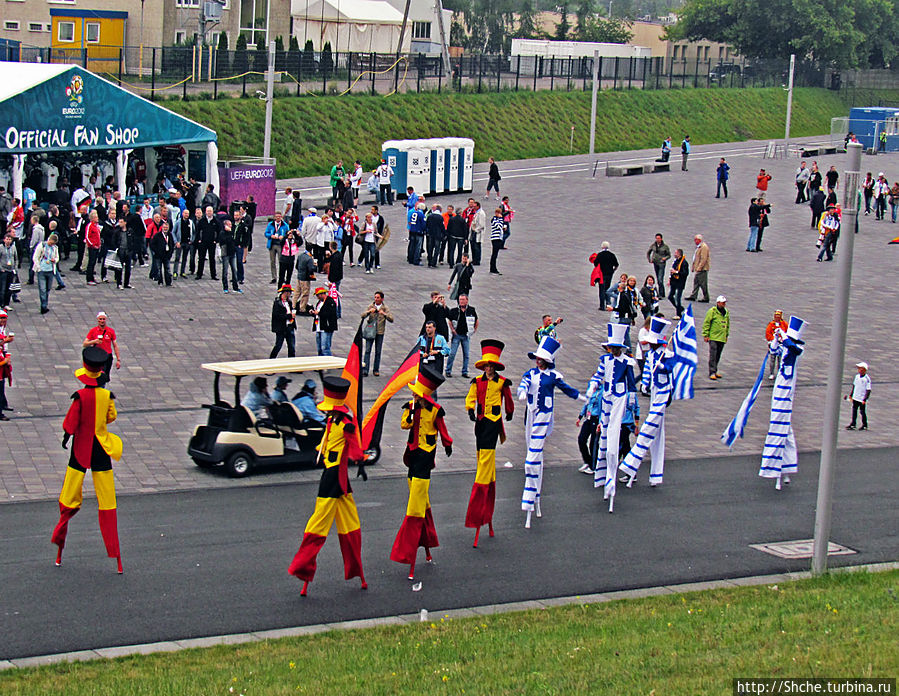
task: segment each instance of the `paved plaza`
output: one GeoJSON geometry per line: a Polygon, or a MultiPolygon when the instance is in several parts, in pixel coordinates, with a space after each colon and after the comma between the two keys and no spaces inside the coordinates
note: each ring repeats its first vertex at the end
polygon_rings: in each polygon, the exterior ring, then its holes
{"type": "MultiPolygon", "coordinates": [[[[525,354],[534,348],[533,333],[544,313],[566,317],[559,333],[563,346],[556,366],[571,384],[583,390],[596,365],[608,315],[600,312],[587,258],[607,239],[625,271],[642,281],[653,270],[644,255],[656,232],[692,259],[692,235],[702,232],[711,249],[710,293],[727,295],[732,331],[720,365],[721,382],[706,379],[707,350],[701,342],[695,400],[675,402],[669,410],[667,434],[669,460],[762,453],[771,387],[767,381],[744,438],[729,452],[718,439],[752,383],[765,351],[764,329],[775,307],[807,319],[794,422],[799,449],[819,450],[837,263],[817,263],[808,207],[794,204],[793,172],[799,160],[762,160],[762,143],[697,146],[687,172],[680,172],[678,156],[670,173],[621,178],[591,177],[594,159],[584,156],[500,163],[503,189],[516,212],[508,249],[500,255],[501,276],[490,276],[486,264],[475,272],[471,301],[482,319],[472,347],[472,363],[479,354],[479,338],[505,340],[506,375],[516,383],[531,363],[525,354]],[[768,197],[773,207],[761,254],[746,254],[747,210],[760,165],[773,175],[768,197]],[[715,200],[715,166],[723,153],[731,165],[730,199],[715,200]]],[[[267,357],[274,339],[269,329],[274,287],[270,283],[261,225],[257,225],[243,295],[222,295],[221,281],[178,279],[171,288],[157,286],[138,268],[133,290],[118,292],[114,284],[86,287],[82,278],[67,270],[68,290],[51,294],[51,313],[40,316],[36,286],[26,286],[8,321],[13,332],[14,386],[7,389],[13,420],[0,424],[0,501],[52,499],[58,495],[69,454],[60,448],[62,418],[78,385],[72,374],[80,362],[81,342],[99,310],[106,311],[118,335],[123,365],[110,382],[120,415],[112,429],[124,438],[125,455],[115,469],[119,494],[318,480],[318,471],[264,471],[240,481],[195,466],[185,452],[193,428],[207,417],[200,405],[211,401],[212,375],[199,367],[204,362],[267,357]]],[[[873,382],[868,432],[840,432],[839,447],[857,449],[899,445],[892,423],[899,391],[899,374],[893,354],[896,247],[886,243],[899,234],[899,225],[876,221],[864,216],[856,240],[845,380],[847,390],[856,361],[867,361],[873,382]]],[[[394,235],[382,254],[382,269],[372,276],[347,265],[342,286],[344,316],[334,342],[335,355],[346,355],[359,317],[376,289],[382,290],[397,322],[388,326],[380,377],[365,379],[364,394],[369,403],[416,339],[430,290],[446,288],[449,268],[409,267],[405,262],[403,207],[385,210],[394,235]]],[[[469,383],[456,374],[438,391],[456,444],[453,458],[438,456],[436,472],[475,470],[474,435],[462,402],[469,383]]],[[[581,405],[562,396],[557,400],[556,427],[545,448],[547,466],[569,466],[578,461],[575,420],[581,405]]],[[[373,476],[404,475],[398,399],[388,410],[381,463],[369,470],[373,476]]],[[[524,455],[523,418],[519,411],[496,458],[521,472],[524,455]]],[[[899,156],[881,155],[862,159],[862,173],[884,171],[891,181],[899,175],[899,156]]],[[[297,354],[316,353],[310,318],[298,319],[297,354]]],[[[289,182],[305,189],[304,200],[316,199],[327,178],[289,182]]],[[[845,154],[817,158],[822,172],[832,164],[843,174],[845,154]]],[[[741,473],[746,486],[773,485],[756,479],[757,462],[741,473]]],[[[614,154],[613,158],[653,159],[657,151],[614,154]]],[[[464,206],[467,195],[445,195],[433,201],[464,206]]],[[[483,194],[486,167],[475,167],[476,193],[483,194]]],[[[694,304],[698,330],[709,305],[694,304]]],[[[800,469],[795,485],[815,486],[800,469]]],[[[841,426],[849,421],[849,407],[843,406],[841,426]]],[[[663,302],[663,313],[672,317],[671,304],[663,302]]],[[[338,153],[346,162],[360,153],[338,153]]],[[[838,469],[836,481],[852,472],[838,469]]]]}

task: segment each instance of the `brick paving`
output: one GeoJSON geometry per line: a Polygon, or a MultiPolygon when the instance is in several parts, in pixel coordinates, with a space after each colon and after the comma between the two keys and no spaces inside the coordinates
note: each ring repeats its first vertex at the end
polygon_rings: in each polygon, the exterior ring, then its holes
{"type": "MultiPolygon", "coordinates": [[[[725,378],[716,384],[705,377],[706,349],[701,346],[696,399],[672,404],[668,421],[668,459],[729,456],[718,437],[747,392],[764,352],[763,330],[775,306],[808,319],[806,353],[799,366],[800,385],[794,420],[800,450],[819,450],[836,264],[817,263],[807,207],[793,204],[792,174],[798,160],[762,160],[759,155],[731,156],[730,199],[714,199],[718,151],[745,148],[745,144],[695,147],[688,172],[667,173],[623,178],[589,177],[593,159],[583,156],[501,163],[503,189],[517,212],[508,249],[500,255],[500,278],[479,267],[470,299],[482,318],[478,338],[504,339],[506,373],[515,383],[530,363],[525,353],[533,348],[533,332],[544,312],[566,317],[559,333],[563,344],[557,365],[568,381],[582,389],[595,366],[607,316],[597,311],[596,291],[589,287],[587,256],[608,239],[624,270],[642,279],[653,270],[644,255],[656,231],[692,258],[692,234],[702,232],[711,248],[710,292],[727,294],[733,331],[719,367],[725,378]],[[762,254],[746,254],[747,208],[760,165],[774,175],[768,197],[774,207],[762,254]]],[[[67,271],[68,290],[51,294],[51,314],[40,316],[35,286],[27,286],[10,315],[15,384],[6,393],[16,410],[10,422],[0,424],[0,501],[45,499],[57,496],[68,454],[60,449],[61,421],[77,383],[71,375],[79,363],[81,341],[99,309],[107,311],[118,334],[124,365],[109,384],[118,399],[119,419],[113,427],[125,440],[125,456],[115,469],[120,494],[317,480],[318,471],[267,471],[236,482],[217,472],[197,469],[185,452],[193,427],[206,419],[200,405],[211,400],[212,375],[199,368],[202,362],[267,357],[273,341],[269,326],[272,295],[261,225],[257,227],[243,295],[223,295],[220,282],[178,279],[172,288],[159,287],[137,269],[134,290],[118,292],[113,284],[87,288],[80,277],[67,271]]],[[[899,227],[863,217],[856,244],[845,380],[847,387],[856,361],[867,360],[874,385],[869,432],[840,432],[840,447],[862,448],[899,445],[889,417],[899,393],[899,376],[891,350],[895,327],[891,317],[897,248],[885,246],[899,227]]],[[[445,287],[450,270],[409,267],[404,260],[402,207],[385,211],[395,235],[382,254],[383,269],[371,277],[347,265],[343,284],[344,316],[334,342],[335,355],[347,352],[357,317],[379,288],[398,321],[387,329],[381,377],[366,379],[365,394],[369,401],[414,342],[430,290],[445,287]]],[[[439,390],[457,446],[453,459],[438,456],[438,470],[474,470],[474,436],[461,402],[468,382],[456,376],[439,390]]],[[[546,447],[547,465],[566,465],[578,460],[575,420],[580,405],[562,396],[558,401],[555,430],[546,447]]],[[[375,476],[403,474],[402,441],[394,405],[385,428],[382,461],[370,471],[375,476]]],[[[766,427],[769,389],[764,390],[737,453],[760,453],[766,427]]],[[[508,460],[519,470],[524,456],[523,419],[516,417],[498,454],[499,467],[508,460]]],[[[862,160],[862,170],[899,175],[896,154],[862,160]]],[[[309,318],[301,318],[297,338],[298,354],[315,354],[309,318]]],[[[846,155],[818,157],[822,171],[834,163],[842,174],[846,155]]],[[[326,186],[326,177],[289,182],[305,188],[326,186]]],[[[435,197],[442,204],[464,204],[465,194],[435,197]]],[[[646,151],[597,157],[602,160],[656,155],[646,151]]],[[[485,184],[485,167],[475,168],[476,192],[485,184]]],[[[695,304],[698,325],[709,305],[695,304]]],[[[843,406],[841,422],[848,422],[848,406],[843,406]]]]}

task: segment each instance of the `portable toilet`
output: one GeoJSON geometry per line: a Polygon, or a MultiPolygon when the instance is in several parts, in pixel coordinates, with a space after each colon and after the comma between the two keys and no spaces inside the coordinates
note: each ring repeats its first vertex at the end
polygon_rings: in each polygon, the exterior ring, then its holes
{"type": "Polygon", "coordinates": [[[864,148],[869,149],[878,146],[878,138],[888,119],[891,120],[899,114],[899,109],[884,107],[855,107],[850,110],[848,126],[848,130],[854,133],[864,148]]]}
{"type": "Polygon", "coordinates": [[[446,189],[445,174],[445,152],[442,146],[442,139],[434,138],[427,141],[431,154],[431,183],[430,192],[433,194],[443,193],[446,189]]]}
{"type": "Polygon", "coordinates": [[[452,138],[443,138],[443,145],[446,155],[446,170],[445,175],[446,179],[446,183],[445,187],[447,192],[453,192],[458,191],[459,153],[458,147],[455,146],[456,139],[452,138]]]}
{"type": "Polygon", "coordinates": [[[402,190],[397,191],[398,195],[406,196],[406,189],[409,185],[418,193],[424,193],[430,189],[430,166],[431,154],[426,140],[407,140],[406,144],[407,154],[407,172],[406,183],[402,190]]]}
{"type": "Polygon", "coordinates": [[[407,185],[408,153],[408,141],[404,140],[389,140],[382,143],[382,157],[393,170],[394,174],[391,178],[391,185],[395,195],[401,193],[405,195],[407,185]]]}
{"type": "Polygon", "coordinates": [[[465,192],[471,192],[473,188],[473,161],[474,141],[469,138],[460,138],[462,153],[461,157],[460,176],[461,185],[459,189],[465,192]]]}

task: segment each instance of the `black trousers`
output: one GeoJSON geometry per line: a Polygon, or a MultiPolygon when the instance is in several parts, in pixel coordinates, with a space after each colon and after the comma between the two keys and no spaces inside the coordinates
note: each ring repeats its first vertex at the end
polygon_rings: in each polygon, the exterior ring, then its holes
{"type": "Polygon", "coordinates": [[[598,418],[593,415],[583,421],[578,437],[578,444],[583,462],[592,468],[595,459],[598,440],[597,430],[598,418]]]}
{"type": "Polygon", "coordinates": [[[211,243],[209,244],[201,244],[199,247],[199,255],[197,273],[197,278],[202,278],[206,259],[208,254],[211,279],[217,280],[215,259],[214,255],[215,243],[211,243]]]}
{"type": "Polygon", "coordinates": [[[717,373],[718,369],[718,365],[725,343],[723,342],[713,340],[709,340],[709,374],[712,375],[717,373]]]}
{"type": "Polygon", "coordinates": [[[115,269],[115,275],[117,286],[126,286],[130,285],[130,281],[132,268],[132,259],[129,257],[123,261],[120,256],[120,261],[122,261],[122,269],[115,269]]]}
{"type": "Polygon", "coordinates": [[[94,272],[99,252],[99,248],[87,247],[88,259],[86,273],[86,278],[87,282],[95,282],[94,272]]]}
{"type": "Polygon", "coordinates": [[[866,403],[852,399],[852,412],[851,425],[855,427],[857,419],[857,415],[860,410],[861,413],[862,427],[867,428],[868,425],[866,413],[866,403]]]}
{"type": "Polygon", "coordinates": [[[490,273],[497,273],[499,272],[496,264],[499,252],[503,246],[503,239],[495,239],[491,240],[492,248],[492,252],[490,262],[490,273]]]}

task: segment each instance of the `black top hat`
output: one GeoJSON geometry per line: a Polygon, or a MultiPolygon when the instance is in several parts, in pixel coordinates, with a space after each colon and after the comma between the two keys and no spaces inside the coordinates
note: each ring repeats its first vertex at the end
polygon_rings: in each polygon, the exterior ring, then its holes
{"type": "Polygon", "coordinates": [[[94,372],[102,370],[105,366],[110,354],[97,346],[90,346],[83,349],[82,354],[82,361],[85,367],[94,372]]]}

